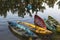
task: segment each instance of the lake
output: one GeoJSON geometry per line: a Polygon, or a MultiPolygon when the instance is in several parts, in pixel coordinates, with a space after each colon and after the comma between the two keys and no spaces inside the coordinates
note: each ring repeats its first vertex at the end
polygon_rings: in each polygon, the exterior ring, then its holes
{"type": "MultiPolygon", "coordinates": [[[[13,32],[12,34],[10,30],[9,30],[7,21],[17,21],[18,20],[27,22],[34,23],[34,15],[36,14],[41,17],[41,18],[46,19],[49,17],[47,16],[51,16],[55,19],[60,23],[60,0],[0,0],[0,40],[21,40],[19,38],[14,35],[13,36],[13,32]]],[[[56,39],[59,40],[60,38],[56,39]]],[[[60,37],[60,36],[59,35],[59,37],[60,37]]]]}

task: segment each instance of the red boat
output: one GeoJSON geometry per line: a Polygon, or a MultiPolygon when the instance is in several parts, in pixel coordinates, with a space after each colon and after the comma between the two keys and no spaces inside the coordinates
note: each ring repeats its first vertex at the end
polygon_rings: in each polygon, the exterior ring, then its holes
{"type": "Polygon", "coordinates": [[[34,18],[34,24],[41,27],[45,29],[47,29],[47,28],[45,24],[43,19],[37,15],[35,15],[34,18]]]}

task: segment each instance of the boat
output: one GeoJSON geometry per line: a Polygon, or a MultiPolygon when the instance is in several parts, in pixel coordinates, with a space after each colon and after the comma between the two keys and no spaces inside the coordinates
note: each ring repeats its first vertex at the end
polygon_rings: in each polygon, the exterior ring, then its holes
{"type": "Polygon", "coordinates": [[[39,37],[34,33],[30,30],[30,29],[25,26],[21,24],[19,24],[15,22],[10,21],[8,22],[9,26],[10,30],[11,30],[15,33],[21,36],[26,38],[30,37],[34,38],[39,37]]]}
{"type": "Polygon", "coordinates": [[[56,29],[56,32],[60,32],[60,24],[57,20],[50,16],[48,16],[48,18],[47,22],[51,23],[50,24],[50,25],[54,25],[56,29]]]}
{"type": "MultiPolygon", "coordinates": [[[[8,26],[9,29],[12,34],[21,40],[26,40],[29,39],[30,40],[30,37],[22,36],[24,35],[19,34],[18,29],[19,28],[15,28],[11,26],[8,26]],[[24,38],[25,39],[23,39],[23,38],[24,38]]],[[[31,39],[32,39],[32,38],[31,37],[31,39]]]]}
{"type": "Polygon", "coordinates": [[[37,15],[35,15],[34,20],[35,25],[37,25],[41,27],[41,26],[49,30],[54,31],[56,30],[55,27],[50,25],[48,21],[47,23],[45,18],[44,21],[42,18],[37,15]]]}
{"type": "Polygon", "coordinates": [[[49,24],[51,23],[47,22],[48,21],[44,19],[44,21],[46,25],[48,30],[55,32],[56,30],[55,26],[49,24]]]}
{"type": "Polygon", "coordinates": [[[50,31],[41,27],[38,26],[27,22],[19,22],[19,24],[23,24],[29,27],[31,31],[32,31],[37,34],[45,35],[50,34],[53,32],[51,31],[50,31]]]}
{"type": "Polygon", "coordinates": [[[34,18],[34,24],[41,27],[45,29],[47,29],[47,28],[43,19],[37,15],[35,15],[34,18]]]}
{"type": "Polygon", "coordinates": [[[50,25],[59,25],[59,22],[57,20],[50,16],[48,16],[48,20],[46,20],[50,22],[50,25]]]}

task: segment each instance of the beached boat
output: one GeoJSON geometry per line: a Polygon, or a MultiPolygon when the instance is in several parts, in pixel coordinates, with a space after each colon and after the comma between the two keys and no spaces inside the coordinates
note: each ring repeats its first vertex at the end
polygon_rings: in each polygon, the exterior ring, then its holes
{"type": "Polygon", "coordinates": [[[44,21],[46,25],[48,30],[50,30],[54,32],[56,31],[56,29],[54,25],[50,25],[49,21],[48,23],[47,20],[44,20],[44,21]]]}
{"type": "Polygon", "coordinates": [[[50,22],[50,25],[59,25],[59,22],[57,20],[50,16],[48,16],[48,20],[46,20],[50,22]]]}
{"type": "Polygon", "coordinates": [[[41,27],[45,29],[47,29],[47,28],[43,19],[37,15],[35,15],[34,18],[34,24],[41,27]]]}
{"type": "Polygon", "coordinates": [[[21,36],[26,38],[27,37],[32,37],[33,38],[38,37],[36,34],[29,30],[29,28],[26,28],[28,27],[21,25],[23,24],[19,24],[15,22],[8,22],[10,30],[11,30],[15,33],[21,36]]]}
{"type": "Polygon", "coordinates": [[[48,18],[47,22],[51,23],[50,24],[50,25],[54,25],[56,29],[57,32],[60,32],[60,24],[57,20],[50,16],[48,16],[48,18]]]}
{"type": "Polygon", "coordinates": [[[47,23],[45,19],[44,20],[40,17],[37,15],[35,15],[34,20],[35,25],[37,25],[41,27],[42,25],[42,27],[52,31],[55,31],[56,30],[55,27],[50,25],[48,21],[47,23]]]}
{"type": "Polygon", "coordinates": [[[53,32],[51,31],[50,31],[41,27],[38,26],[27,22],[19,22],[19,24],[23,24],[28,26],[29,28],[30,26],[30,31],[31,29],[34,33],[46,35],[47,34],[51,34],[53,32]]]}

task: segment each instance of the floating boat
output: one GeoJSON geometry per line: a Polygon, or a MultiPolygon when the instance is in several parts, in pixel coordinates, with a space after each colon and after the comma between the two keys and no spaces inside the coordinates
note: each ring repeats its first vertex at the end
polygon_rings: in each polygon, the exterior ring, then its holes
{"type": "Polygon", "coordinates": [[[20,23],[28,26],[29,28],[30,26],[31,31],[33,31],[35,33],[44,35],[49,34],[53,33],[51,32],[53,31],[50,31],[41,27],[35,25],[27,22],[19,22],[20,25],[20,23]]]}
{"type": "Polygon", "coordinates": [[[15,22],[8,22],[9,26],[10,29],[17,34],[23,37],[25,36],[26,37],[39,37],[34,33],[30,30],[30,29],[25,26],[24,26],[21,24],[19,24],[15,22]]]}
{"type": "Polygon", "coordinates": [[[43,19],[37,15],[35,15],[34,18],[34,24],[41,27],[45,29],[47,29],[47,28],[43,19]]]}

